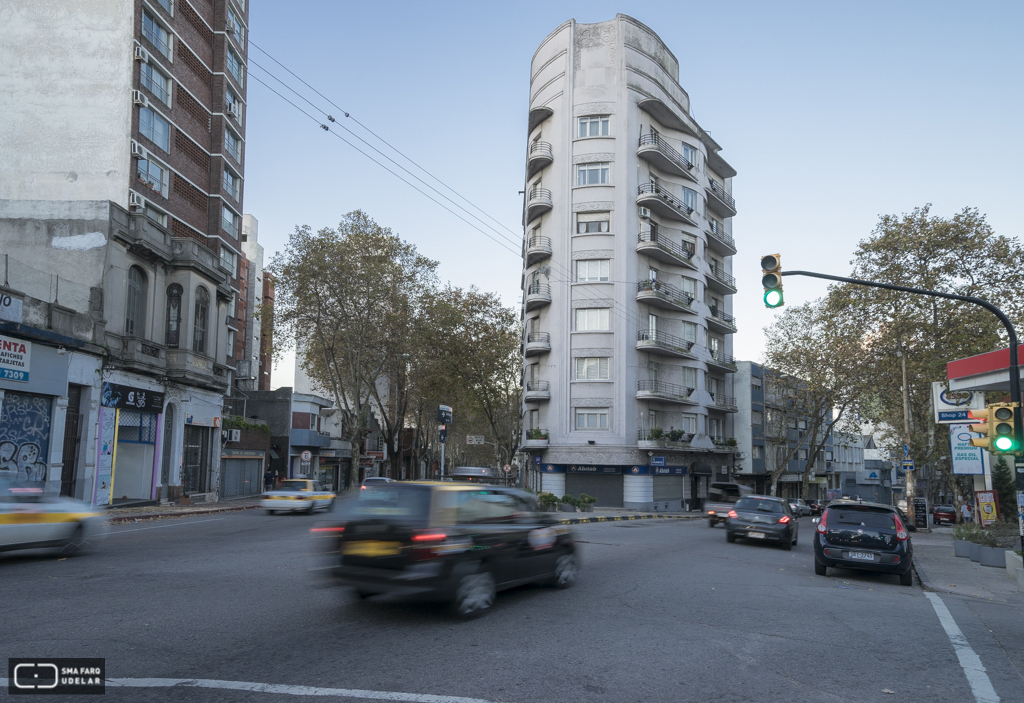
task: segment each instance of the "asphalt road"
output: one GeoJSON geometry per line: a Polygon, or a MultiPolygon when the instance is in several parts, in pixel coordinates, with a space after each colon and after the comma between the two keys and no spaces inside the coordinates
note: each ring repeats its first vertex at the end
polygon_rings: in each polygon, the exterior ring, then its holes
{"type": "MultiPolygon", "coordinates": [[[[131,689],[108,686],[105,698],[114,701],[296,701],[316,692],[330,700],[406,700],[454,703],[458,697],[508,703],[698,701],[979,701],[932,603],[919,588],[900,587],[896,577],[830,570],[828,578],[813,575],[810,520],[802,520],[800,544],[791,552],[761,544],[727,544],[722,526],[710,530],[703,521],[653,520],[576,526],[584,566],[579,583],[566,591],[531,586],[500,594],[492,611],[476,621],[456,622],[443,607],[380,597],[363,602],[344,590],[315,587],[306,570],[307,529],[320,518],[247,512],[115,526],[94,553],[61,561],[45,556],[0,556],[0,581],[5,598],[0,614],[0,656],[106,657],[107,677],[135,681],[131,689]],[[154,688],[138,688],[141,679],[208,680],[279,685],[266,692],[185,686],[153,680],[154,688]]],[[[1001,701],[1024,700],[1024,613],[1013,607],[942,594],[941,598],[1001,701]]]]}

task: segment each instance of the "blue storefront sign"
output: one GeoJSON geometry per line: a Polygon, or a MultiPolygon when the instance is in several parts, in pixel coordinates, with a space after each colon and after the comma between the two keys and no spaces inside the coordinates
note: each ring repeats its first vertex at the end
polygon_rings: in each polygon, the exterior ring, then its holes
{"type": "Polygon", "coordinates": [[[543,472],[548,473],[565,473],[567,468],[563,465],[559,465],[547,464],[542,467],[543,472]]]}
{"type": "Polygon", "coordinates": [[[650,466],[666,466],[666,456],[652,456],[650,459],[650,466]]]}
{"type": "Polygon", "coordinates": [[[655,476],[674,475],[687,475],[687,466],[656,466],[652,468],[652,472],[655,476]]]}
{"type": "MultiPolygon", "coordinates": [[[[600,474],[605,475],[610,474],[645,475],[649,475],[649,467],[645,465],[604,465],[582,464],[580,465],[561,465],[560,468],[561,472],[580,474],[600,474]]],[[[559,466],[559,465],[546,465],[549,466],[559,466]]]]}

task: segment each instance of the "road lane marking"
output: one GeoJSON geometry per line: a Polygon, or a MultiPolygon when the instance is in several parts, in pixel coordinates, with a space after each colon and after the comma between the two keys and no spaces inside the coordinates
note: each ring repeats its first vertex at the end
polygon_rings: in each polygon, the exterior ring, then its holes
{"type": "Polygon", "coordinates": [[[938,595],[932,592],[925,592],[925,596],[930,600],[941,624],[953,646],[977,703],[999,703],[1000,699],[993,687],[980,658],[974,651],[951,615],[947,607],[938,595]]]}
{"type": "Polygon", "coordinates": [[[120,530],[102,533],[102,536],[108,536],[117,535],[129,532],[143,530],[156,529],[179,526],[190,525],[207,522],[223,520],[227,518],[212,518],[208,519],[195,521],[179,522],[162,525],[129,529],[125,530],[120,530]]]}
{"type": "Polygon", "coordinates": [[[142,678],[106,679],[106,685],[110,687],[155,688],[179,688],[186,687],[248,691],[249,692],[324,697],[328,696],[363,699],[397,701],[410,701],[416,703],[494,703],[483,699],[454,696],[350,689],[326,688],[304,686],[221,680],[198,679],[142,678]]]}

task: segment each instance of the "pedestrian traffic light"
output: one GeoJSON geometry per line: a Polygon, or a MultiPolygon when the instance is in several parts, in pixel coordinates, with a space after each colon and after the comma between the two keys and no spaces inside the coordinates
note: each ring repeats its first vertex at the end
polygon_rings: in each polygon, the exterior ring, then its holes
{"type": "Polygon", "coordinates": [[[779,254],[764,256],[761,261],[763,277],[762,282],[764,289],[764,302],[767,308],[776,308],[784,305],[781,264],[781,258],[779,254]]]}
{"type": "Polygon", "coordinates": [[[969,410],[969,416],[973,419],[979,419],[985,422],[969,426],[972,432],[981,433],[983,437],[969,440],[972,446],[983,448],[994,454],[1012,454],[1020,450],[1020,438],[1016,437],[1014,429],[1014,414],[1019,411],[1019,403],[996,403],[988,405],[984,410],[969,410]]]}
{"type": "Polygon", "coordinates": [[[447,426],[443,424],[439,426],[439,440],[442,444],[446,443],[447,437],[447,426]]]}

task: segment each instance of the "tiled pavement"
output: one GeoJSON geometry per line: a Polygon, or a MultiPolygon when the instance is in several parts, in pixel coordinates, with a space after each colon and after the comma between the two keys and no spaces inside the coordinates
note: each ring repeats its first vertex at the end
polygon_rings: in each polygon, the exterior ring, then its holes
{"type": "Polygon", "coordinates": [[[1007,569],[982,566],[978,563],[954,555],[952,532],[951,528],[935,528],[931,533],[916,533],[912,537],[914,552],[914,566],[925,589],[1011,603],[1024,603],[1024,595],[1017,590],[1016,576],[1007,569]]]}

